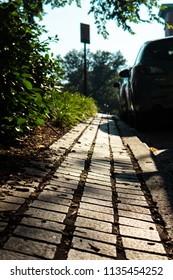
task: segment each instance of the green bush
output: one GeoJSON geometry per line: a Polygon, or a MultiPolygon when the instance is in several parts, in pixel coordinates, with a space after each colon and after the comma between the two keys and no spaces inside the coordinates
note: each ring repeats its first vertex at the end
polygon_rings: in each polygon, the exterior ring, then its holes
{"type": "Polygon", "coordinates": [[[83,96],[78,93],[62,92],[54,91],[54,99],[52,111],[54,123],[61,126],[66,126],[70,127],[83,120],[84,120],[93,115],[97,113],[97,107],[93,99],[93,98],[83,96]]]}
{"type": "Polygon", "coordinates": [[[47,93],[47,88],[53,87],[59,77],[61,71],[59,67],[58,61],[50,57],[47,53],[49,49],[48,45],[48,41],[41,43],[39,40],[39,36],[43,30],[42,27],[35,23],[31,23],[27,22],[24,12],[20,8],[20,3],[11,1],[8,3],[0,3],[0,85],[0,138],[12,140],[16,138],[19,134],[24,133],[38,125],[43,124],[49,113],[50,106],[45,101],[47,93]]]}
{"type": "Polygon", "coordinates": [[[60,79],[63,71],[58,58],[54,59],[52,56],[48,54],[49,48],[49,42],[54,39],[57,43],[58,38],[49,38],[45,42],[40,42],[39,37],[45,29],[33,21],[28,19],[25,9],[21,9],[21,1],[9,1],[9,3],[3,3],[0,1],[0,89],[0,137],[2,142],[11,142],[21,135],[26,133],[37,126],[42,125],[48,119],[53,119],[56,124],[63,126],[71,126],[96,112],[96,106],[94,102],[91,98],[87,98],[77,93],[72,95],[68,92],[61,92],[56,86],[60,83],[60,79]]]}

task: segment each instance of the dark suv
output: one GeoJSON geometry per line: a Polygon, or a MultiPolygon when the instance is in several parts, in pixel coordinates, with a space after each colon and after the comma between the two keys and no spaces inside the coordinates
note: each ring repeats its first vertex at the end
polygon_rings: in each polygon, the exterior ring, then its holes
{"type": "MultiPolygon", "coordinates": [[[[123,107],[125,103],[127,107],[122,109],[127,112],[126,113],[130,119],[134,119],[136,123],[139,127],[148,120],[152,121],[152,120],[156,121],[164,119],[168,119],[173,118],[173,36],[161,39],[147,42],[140,49],[134,64],[130,69],[125,69],[119,73],[120,77],[128,79],[127,85],[122,89],[126,91],[123,94],[123,107]]],[[[121,95],[120,98],[120,107],[122,107],[121,100],[121,95]]]]}

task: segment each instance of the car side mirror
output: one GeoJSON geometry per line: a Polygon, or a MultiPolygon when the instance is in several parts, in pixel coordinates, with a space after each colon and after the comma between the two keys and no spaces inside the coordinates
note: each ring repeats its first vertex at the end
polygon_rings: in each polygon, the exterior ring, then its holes
{"type": "Polygon", "coordinates": [[[124,70],[119,73],[119,75],[120,77],[125,78],[129,78],[130,74],[130,71],[127,69],[124,70]]]}

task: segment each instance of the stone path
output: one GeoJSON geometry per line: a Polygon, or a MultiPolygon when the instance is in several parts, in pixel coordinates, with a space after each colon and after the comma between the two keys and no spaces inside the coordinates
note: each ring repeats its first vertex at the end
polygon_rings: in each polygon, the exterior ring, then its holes
{"type": "Polygon", "coordinates": [[[19,181],[11,187],[10,180],[7,185],[3,186],[0,198],[0,259],[26,259],[93,260],[123,259],[136,260],[164,260],[168,259],[164,244],[157,226],[154,222],[145,194],[135,170],[130,156],[120,137],[116,123],[109,116],[98,114],[96,117],[78,125],[51,146],[49,150],[47,159],[43,162],[33,162],[33,166],[25,167],[25,172],[31,176],[31,182],[19,181]]]}

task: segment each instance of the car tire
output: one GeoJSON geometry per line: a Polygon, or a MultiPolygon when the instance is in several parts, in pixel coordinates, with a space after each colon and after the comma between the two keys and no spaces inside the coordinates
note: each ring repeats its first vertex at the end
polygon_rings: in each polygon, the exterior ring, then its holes
{"type": "Polygon", "coordinates": [[[121,116],[122,121],[125,121],[123,122],[128,123],[128,112],[122,112],[120,118],[121,116]]]}
{"type": "Polygon", "coordinates": [[[146,119],[145,116],[141,114],[137,114],[136,112],[135,117],[135,122],[134,120],[135,124],[135,128],[139,131],[142,131],[146,129],[148,125],[147,117],[146,119]]]}

